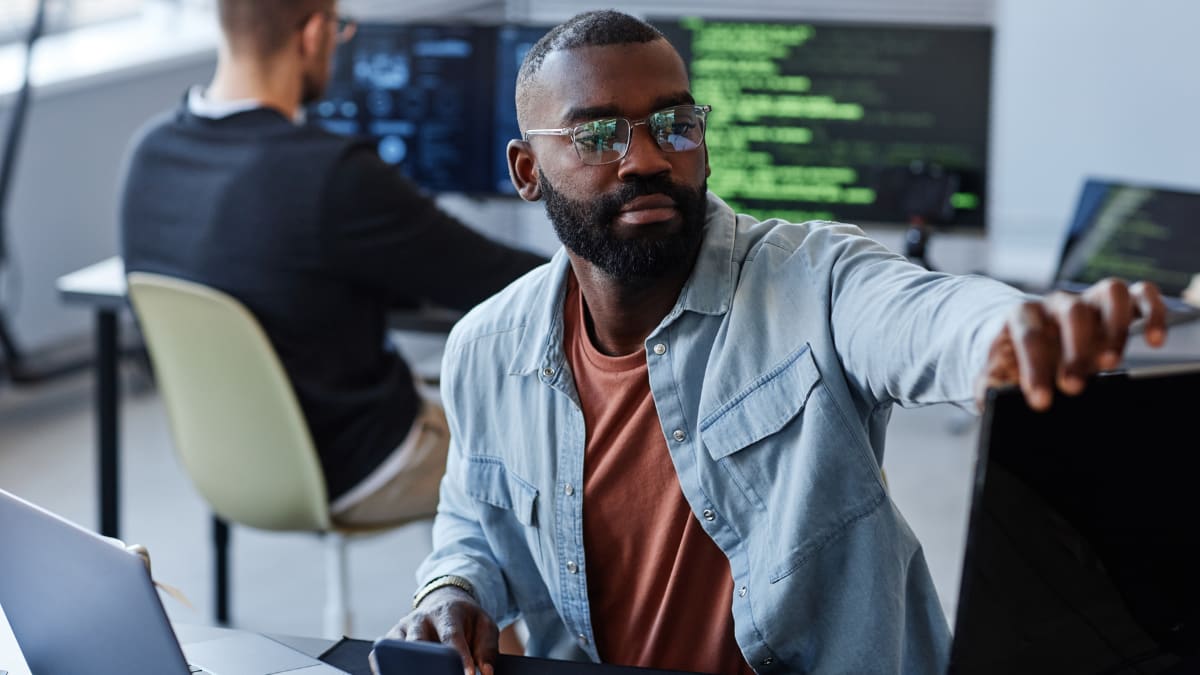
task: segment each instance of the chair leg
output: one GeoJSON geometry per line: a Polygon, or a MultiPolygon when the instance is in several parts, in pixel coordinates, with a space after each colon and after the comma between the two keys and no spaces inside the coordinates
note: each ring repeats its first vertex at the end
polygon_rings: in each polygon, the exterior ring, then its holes
{"type": "Polygon", "coordinates": [[[350,635],[352,631],[352,617],[348,607],[345,538],[338,532],[327,532],[323,534],[326,562],[326,597],[324,621],[324,633],[326,638],[335,639],[350,635]]]}
{"type": "Polygon", "coordinates": [[[228,523],[214,514],[212,518],[212,527],[214,562],[214,594],[215,616],[218,625],[228,625],[230,616],[229,605],[229,562],[228,557],[229,551],[230,529],[228,523]]]}

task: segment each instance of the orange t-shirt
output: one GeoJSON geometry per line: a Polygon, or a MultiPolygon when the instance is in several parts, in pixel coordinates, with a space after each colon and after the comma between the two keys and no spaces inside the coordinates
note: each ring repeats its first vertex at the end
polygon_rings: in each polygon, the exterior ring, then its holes
{"type": "Polygon", "coordinates": [[[572,274],[564,310],[564,342],[586,424],[583,500],[583,525],[588,591],[596,647],[603,662],[623,665],[687,670],[724,675],[753,675],[735,640],[731,608],[733,580],[727,559],[694,517],[682,492],[651,395],[645,350],[612,358],[597,351],[587,334],[581,292],[572,274]]]}

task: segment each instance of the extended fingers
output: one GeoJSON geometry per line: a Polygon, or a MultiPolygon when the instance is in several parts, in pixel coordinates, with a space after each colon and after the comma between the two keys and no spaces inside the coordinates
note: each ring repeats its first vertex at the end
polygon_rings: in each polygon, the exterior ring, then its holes
{"type": "Polygon", "coordinates": [[[1100,367],[1104,369],[1116,368],[1124,351],[1130,326],[1138,310],[1125,283],[1116,279],[1107,279],[1091,286],[1081,296],[1083,300],[1098,310],[1102,319],[1103,335],[1101,339],[1103,350],[1100,361],[1100,367]]]}
{"type": "Polygon", "coordinates": [[[1096,306],[1083,300],[1078,295],[1056,294],[1047,299],[1046,306],[1056,317],[1060,338],[1061,361],[1057,369],[1056,377],[1059,388],[1069,394],[1078,394],[1084,389],[1086,377],[1097,370],[1107,367],[1109,343],[1102,313],[1096,306]]]}
{"type": "Polygon", "coordinates": [[[477,665],[471,637],[468,632],[472,632],[473,622],[469,616],[465,616],[460,604],[455,603],[438,606],[434,623],[437,633],[435,640],[451,647],[457,651],[462,658],[465,675],[475,675],[477,665]]]}
{"type": "Polygon", "coordinates": [[[1009,318],[1007,329],[1015,355],[1020,387],[1031,408],[1044,411],[1051,405],[1053,388],[1061,356],[1060,332],[1057,324],[1043,303],[1029,302],[1018,306],[1009,318]]]}
{"type": "Polygon", "coordinates": [[[474,663],[472,659],[472,651],[462,629],[462,622],[454,619],[453,612],[444,606],[435,612],[419,612],[399,622],[386,636],[391,639],[440,643],[445,644],[455,649],[463,659],[465,671],[469,674],[474,675],[474,663]]]}
{"type": "Polygon", "coordinates": [[[1139,316],[1145,319],[1144,334],[1147,343],[1154,347],[1162,346],[1166,338],[1166,331],[1167,311],[1159,288],[1153,282],[1137,282],[1128,288],[1139,316]]]}
{"type": "Polygon", "coordinates": [[[499,632],[497,626],[481,611],[475,614],[473,637],[473,657],[483,675],[493,675],[493,667],[498,655],[499,632]]]}

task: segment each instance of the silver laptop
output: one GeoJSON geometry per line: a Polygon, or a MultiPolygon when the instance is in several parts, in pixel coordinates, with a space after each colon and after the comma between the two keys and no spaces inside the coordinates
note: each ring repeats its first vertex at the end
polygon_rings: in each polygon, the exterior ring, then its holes
{"type": "Polygon", "coordinates": [[[1200,318],[1200,308],[1183,300],[1184,291],[1193,283],[1200,285],[1200,193],[1098,178],[1088,178],[1082,187],[1073,216],[1061,249],[1054,280],[1055,288],[1078,291],[1103,278],[1114,276],[1130,280],[1151,280],[1161,289],[1168,312],[1168,323],[1173,324],[1200,318]]]}
{"type": "Polygon", "coordinates": [[[252,632],[216,630],[199,632],[198,639],[181,647],[142,559],[99,536],[0,489],[0,602],[30,670],[37,675],[129,675],[133,674],[176,675],[207,673],[214,675],[345,675],[342,671],[272,639],[252,632]]]}

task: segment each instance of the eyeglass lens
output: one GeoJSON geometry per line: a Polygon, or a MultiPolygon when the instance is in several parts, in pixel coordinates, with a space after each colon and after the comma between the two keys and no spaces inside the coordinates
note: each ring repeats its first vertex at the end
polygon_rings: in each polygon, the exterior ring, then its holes
{"type": "Polygon", "coordinates": [[[341,16],[337,16],[335,29],[338,42],[343,43],[350,41],[355,35],[357,28],[357,22],[349,18],[341,16]]]}
{"type": "Polygon", "coordinates": [[[632,125],[627,118],[610,118],[594,120],[575,127],[573,135],[575,146],[582,161],[587,164],[602,164],[617,161],[626,155],[631,139],[632,127],[644,123],[658,146],[665,152],[681,152],[697,149],[703,143],[704,129],[703,114],[693,105],[681,105],[653,113],[643,121],[632,125]]]}

